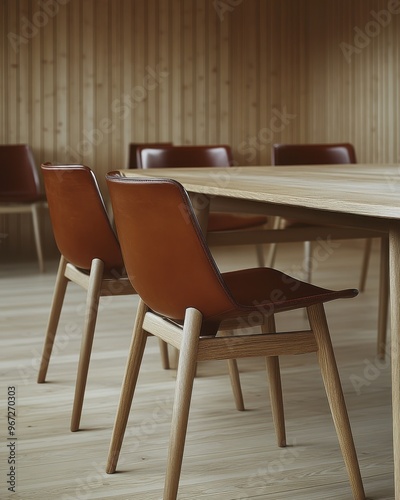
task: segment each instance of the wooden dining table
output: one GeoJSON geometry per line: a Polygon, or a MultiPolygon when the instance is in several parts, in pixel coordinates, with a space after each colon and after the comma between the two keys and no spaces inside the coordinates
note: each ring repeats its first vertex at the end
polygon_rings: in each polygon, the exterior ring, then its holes
{"type": "Polygon", "coordinates": [[[190,195],[202,228],[206,229],[209,210],[230,211],[248,213],[260,213],[292,219],[299,219],[320,225],[338,225],[353,228],[377,231],[388,235],[389,249],[391,344],[390,349],[392,376],[393,440],[395,499],[400,500],[400,359],[399,355],[400,337],[400,165],[373,164],[343,165],[281,166],[277,167],[261,166],[237,166],[226,168],[180,168],[137,170],[120,170],[127,177],[146,177],[174,179],[183,185],[190,195]]]}

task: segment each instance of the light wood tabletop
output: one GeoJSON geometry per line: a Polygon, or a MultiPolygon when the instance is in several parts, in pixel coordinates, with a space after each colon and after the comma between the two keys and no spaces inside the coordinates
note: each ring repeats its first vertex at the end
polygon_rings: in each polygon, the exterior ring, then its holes
{"type": "Polygon", "coordinates": [[[390,292],[392,387],[394,461],[395,481],[395,499],[400,500],[400,361],[399,356],[400,332],[400,165],[363,165],[352,165],[270,167],[190,168],[135,170],[120,170],[127,177],[144,176],[175,179],[183,185],[190,194],[201,224],[205,226],[209,208],[250,212],[257,212],[308,220],[324,224],[333,224],[384,231],[389,234],[390,292]]]}
{"type": "Polygon", "coordinates": [[[281,205],[285,207],[297,207],[333,211],[345,215],[352,214],[384,219],[381,223],[385,224],[385,219],[400,219],[400,165],[358,165],[349,165],[270,167],[264,166],[260,167],[202,168],[155,169],[143,170],[121,170],[126,176],[134,175],[169,178],[175,179],[184,185],[187,191],[244,200],[259,201],[264,203],[281,205]]]}

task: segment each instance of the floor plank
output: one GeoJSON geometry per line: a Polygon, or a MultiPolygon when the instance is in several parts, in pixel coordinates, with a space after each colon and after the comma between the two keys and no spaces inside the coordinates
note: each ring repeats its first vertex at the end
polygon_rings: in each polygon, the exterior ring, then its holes
{"type": "MultiPolygon", "coordinates": [[[[36,376],[54,283],[57,263],[48,262],[46,274],[39,275],[33,263],[0,264],[0,360],[1,413],[0,498],[32,500],[107,499],[123,500],[132,499],[161,500],[175,377],[175,372],[161,370],[157,341],[149,339],[117,474],[107,475],[104,469],[137,302],[136,297],[122,297],[103,300],[98,320],[82,420],[82,431],[71,433],[69,428],[85,293],[72,284],[68,289],[54,354],[50,364],[47,383],[36,385],[36,376]],[[7,491],[6,475],[9,471],[6,414],[7,389],[10,385],[17,388],[17,415],[16,494],[7,491]]],[[[200,363],[196,379],[179,494],[179,500],[207,499],[238,500],[253,499],[346,500],[352,497],[314,355],[281,358],[289,448],[276,448],[263,359],[241,360],[239,365],[246,408],[245,412],[235,411],[225,362],[200,363]]],[[[394,498],[391,426],[390,358],[381,363],[375,355],[377,310],[378,248],[375,244],[366,291],[355,299],[333,302],[326,308],[368,499],[387,500],[394,498]]],[[[314,262],[314,283],[330,287],[357,287],[363,243],[340,243],[314,262]]],[[[256,265],[253,249],[237,248],[223,254],[221,249],[213,253],[223,270],[256,265]]],[[[280,245],[276,267],[292,274],[302,274],[301,245],[280,245]]],[[[303,313],[298,311],[278,320],[278,326],[286,329],[306,325],[303,313]]]]}

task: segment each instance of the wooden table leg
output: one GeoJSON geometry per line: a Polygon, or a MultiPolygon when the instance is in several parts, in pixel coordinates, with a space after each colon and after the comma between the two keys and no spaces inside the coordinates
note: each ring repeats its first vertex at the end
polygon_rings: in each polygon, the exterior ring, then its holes
{"type": "Polygon", "coordinates": [[[400,222],[393,222],[390,231],[389,243],[390,259],[390,299],[391,321],[391,354],[392,376],[392,400],[393,422],[393,439],[394,461],[395,500],[400,500],[400,373],[399,356],[400,334],[400,222]]]}

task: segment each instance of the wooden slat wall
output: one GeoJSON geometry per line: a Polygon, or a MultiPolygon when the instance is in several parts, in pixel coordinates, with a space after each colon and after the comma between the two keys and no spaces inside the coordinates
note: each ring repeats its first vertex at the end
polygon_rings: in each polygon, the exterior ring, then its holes
{"type": "MultiPolygon", "coordinates": [[[[129,141],[172,141],[177,144],[228,143],[232,145],[238,164],[270,164],[270,145],[274,142],[318,142],[349,141],[354,142],[360,162],[398,162],[400,155],[399,133],[400,19],[397,2],[386,0],[242,0],[45,0],[39,3],[33,0],[3,0],[0,4],[0,92],[1,114],[0,143],[30,143],[37,161],[83,162],[94,169],[105,192],[104,174],[109,170],[126,166],[129,141]],[[346,58],[342,44],[355,47],[355,52],[346,58]]],[[[0,251],[14,253],[28,237],[27,249],[33,250],[29,222],[15,217],[13,223],[0,222],[11,233],[0,251]]]]}

